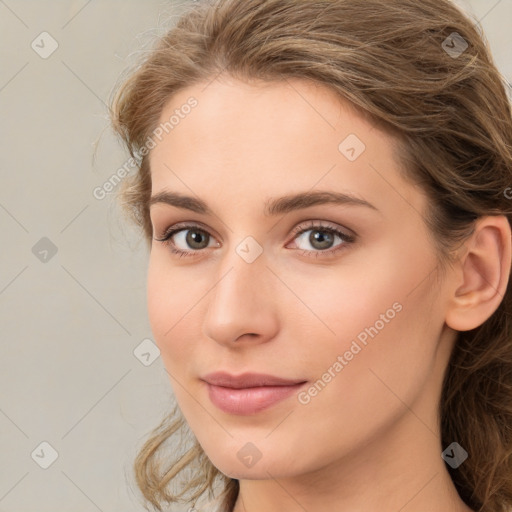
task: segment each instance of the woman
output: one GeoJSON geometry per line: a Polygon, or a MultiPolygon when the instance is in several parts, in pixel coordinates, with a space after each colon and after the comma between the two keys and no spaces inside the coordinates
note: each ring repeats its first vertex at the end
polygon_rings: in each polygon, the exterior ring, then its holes
{"type": "Polygon", "coordinates": [[[150,248],[148,280],[149,319],[179,407],[157,427],[138,454],[134,469],[143,497],[159,511],[167,503],[188,500],[197,511],[202,496],[218,497],[219,510],[241,512],[345,510],[506,512],[512,508],[512,354],[510,270],[511,244],[512,121],[504,84],[474,23],[447,0],[220,0],[191,6],[118,90],[112,105],[113,126],[141,167],[136,176],[127,182],[121,197],[146,237],[150,248]],[[192,431],[192,445],[179,445],[179,432],[192,431]]]}

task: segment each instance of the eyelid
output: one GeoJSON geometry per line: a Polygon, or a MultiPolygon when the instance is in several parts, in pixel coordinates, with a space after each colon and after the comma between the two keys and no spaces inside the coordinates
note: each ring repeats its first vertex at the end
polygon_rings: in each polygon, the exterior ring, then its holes
{"type": "Polygon", "coordinates": [[[182,230],[197,228],[204,231],[215,238],[221,238],[216,234],[212,235],[211,228],[205,226],[199,221],[193,221],[189,222],[183,221],[172,225],[165,229],[163,233],[158,238],[154,237],[154,240],[162,242],[166,241],[168,238],[170,233],[176,232],[182,230]]]}
{"type": "Polygon", "coordinates": [[[337,233],[348,239],[354,240],[357,236],[354,231],[336,224],[327,222],[319,220],[308,220],[300,223],[292,229],[292,239],[295,239],[298,235],[315,228],[319,229],[318,228],[337,233]],[[310,223],[308,224],[310,225],[304,226],[304,222],[310,223]]]}

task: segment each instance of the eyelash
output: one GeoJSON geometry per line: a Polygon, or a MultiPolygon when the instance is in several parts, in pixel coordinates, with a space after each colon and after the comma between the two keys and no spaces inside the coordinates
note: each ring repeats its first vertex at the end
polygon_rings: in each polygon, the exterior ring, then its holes
{"type": "MultiPolygon", "coordinates": [[[[356,237],[343,232],[340,230],[331,226],[325,226],[320,222],[314,221],[310,221],[310,225],[306,226],[302,225],[297,226],[292,232],[294,241],[300,235],[310,230],[329,233],[337,236],[344,242],[331,249],[323,250],[298,250],[304,255],[317,258],[320,257],[328,257],[332,256],[339,251],[345,249],[347,245],[355,242],[356,237]],[[310,256],[312,252],[315,256],[310,256]]],[[[171,240],[174,235],[181,231],[194,230],[206,233],[211,236],[207,230],[196,224],[185,224],[178,225],[166,231],[161,238],[155,238],[155,241],[161,242],[165,245],[169,246],[171,253],[184,257],[195,257],[206,249],[185,251],[180,249],[177,249],[171,240]]]]}

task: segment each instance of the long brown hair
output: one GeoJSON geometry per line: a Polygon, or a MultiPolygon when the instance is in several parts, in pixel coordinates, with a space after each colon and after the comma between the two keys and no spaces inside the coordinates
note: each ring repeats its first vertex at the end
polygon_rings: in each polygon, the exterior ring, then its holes
{"type": "MultiPolygon", "coordinates": [[[[210,81],[222,71],[242,80],[276,81],[291,78],[309,79],[336,92],[366,116],[396,137],[404,175],[427,192],[431,206],[425,219],[443,264],[450,260],[450,251],[473,231],[474,222],[479,216],[505,214],[511,223],[512,171],[512,118],[505,83],[494,64],[487,43],[474,22],[448,0],[219,0],[193,3],[119,87],[112,101],[111,114],[113,126],[139,164],[137,175],[125,179],[120,198],[150,245],[152,234],[148,205],[151,183],[146,143],[156,128],[164,105],[175,92],[196,83],[210,81]]],[[[505,512],[512,508],[512,325],[510,320],[512,293],[509,285],[497,310],[484,324],[470,331],[460,332],[447,369],[439,409],[443,447],[456,440],[470,455],[457,470],[448,469],[460,496],[472,509],[481,512],[505,512]]],[[[195,439],[184,453],[161,456],[170,437],[188,427],[177,408],[165,418],[140,449],[134,465],[136,481],[145,499],[159,511],[164,504],[186,499],[194,501],[219,483],[224,492],[223,510],[231,511],[239,490],[238,481],[224,476],[212,465],[195,439]],[[169,484],[181,483],[180,490],[169,490],[169,484]],[[193,467],[192,477],[186,470],[193,467]]]]}

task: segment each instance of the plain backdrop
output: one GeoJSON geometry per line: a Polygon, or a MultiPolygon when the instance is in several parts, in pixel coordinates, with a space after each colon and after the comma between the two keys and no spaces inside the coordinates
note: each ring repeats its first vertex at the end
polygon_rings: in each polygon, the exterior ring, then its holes
{"type": "MultiPolygon", "coordinates": [[[[121,74],[180,13],[184,3],[125,0],[0,0],[0,186],[0,336],[0,512],[139,512],[144,510],[132,480],[131,467],[136,451],[148,433],[170,408],[173,400],[168,377],[155,350],[147,316],[145,283],[148,252],[136,231],[121,218],[112,193],[98,199],[94,193],[127,161],[127,155],[109,130],[106,109],[112,89],[121,74]]],[[[485,31],[501,73],[512,82],[512,0],[459,0],[485,31]]],[[[174,510],[188,510],[186,504],[174,510]]]]}

